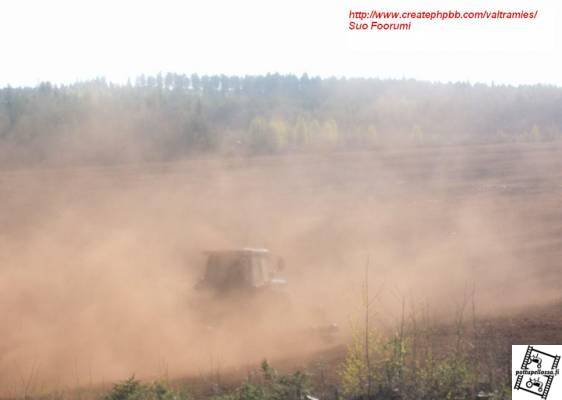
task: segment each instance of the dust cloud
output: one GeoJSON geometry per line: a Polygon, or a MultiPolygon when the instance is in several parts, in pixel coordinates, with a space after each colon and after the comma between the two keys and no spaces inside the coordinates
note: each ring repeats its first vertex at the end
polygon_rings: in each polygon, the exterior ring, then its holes
{"type": "Polygon", "coordinates": [[[306,353],[308,327],[320,320],[338,323],[343,334],[362,303],[361,293],[367,259],[370,286],[376,297],[374,322],[383,328],[392,326],[399,313],[401,300],[426,303],[437,317],[453,313],[468,288],[475,288],[478,313],[487,314],[556,297],[561,275],[555,275],[562,213],[556,203],[562,189],[558,183],[561,169],[553,145],[491,145],[467,147],[419,148],[366,152],[245,158],[229,158],[123,166],[16,170],[0,173],[0,317],[0,386],[17,392],[32,375],[35,388],[82,385],[123,379],[134,373],[139,377],[153,377],[164,373],[179,376],[256,362],[263,358],[306,353]],[[266,247],[286,260],[286,275],[294,314],[268,313],[268,304],[252,319],[232,306],[229,310],[235,323],[227,332],[210,328],[199,322],[205,306],[195,302],[193,288],[205,265],[204,250],[246,247],[266,247]],[[278,330],[280,320],[288,330],[278,330]]]}

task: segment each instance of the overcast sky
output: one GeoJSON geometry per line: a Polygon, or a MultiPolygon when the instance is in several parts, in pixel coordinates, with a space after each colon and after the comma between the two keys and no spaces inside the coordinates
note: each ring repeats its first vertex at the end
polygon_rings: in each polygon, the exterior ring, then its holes
{"type": "Polygon", "coordinates": [[[435,0],[431,1],[407,0],[299,0],[199,0],[167,1],[119,0],[107,1],[54,0],[44,1],[18,0],[0,0],[0,85],[33,85],[41,81],[68,82],[100,76],[120,82],[143,73],[172,72],[210,74],[260,74],[277,72],[326,76],[404,77],[435,81],[461,81],[516,84],[545,83],[562,85],[562,42],[560,34],[561,8],[557,0],[435,0]],[[411,31],[392,32],[348,31],[348,11],[372,9],[421,11],[439,9],[480,10],[484,9],[521,10],[539,10],[538,19],[529,21],[413,21],[411,31]]]}

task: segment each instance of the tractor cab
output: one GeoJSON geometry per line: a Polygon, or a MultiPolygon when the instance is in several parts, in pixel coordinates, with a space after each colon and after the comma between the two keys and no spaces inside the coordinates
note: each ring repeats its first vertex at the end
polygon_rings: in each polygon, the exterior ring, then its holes
{"type": "Polygon", "coordinates": [[[284,267],[284,263],[282,259],[273,257],[267,249],[244,248],[239,250],[232,250],[212,251],[206,252],[207,256],[207,261],[203,277],[198,284],[196,288],[212,290],[216,292],[245,291],[273,286],[283,285],[287,282],[283,279],[280,279],[277,275],[284,267]]]}

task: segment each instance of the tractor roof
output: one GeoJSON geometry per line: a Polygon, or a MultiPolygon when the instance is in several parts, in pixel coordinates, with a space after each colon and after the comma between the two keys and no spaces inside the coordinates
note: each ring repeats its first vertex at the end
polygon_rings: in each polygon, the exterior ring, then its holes
{"type": "Polygon", "coordinates": [[[242,248],[240,249],[233,249],[219,250],[205,251],[204,253],[208,255],[216,254],[220,254],[243,255],[265,255],[269,254],[269,250],[262,248],[242,248]]]}

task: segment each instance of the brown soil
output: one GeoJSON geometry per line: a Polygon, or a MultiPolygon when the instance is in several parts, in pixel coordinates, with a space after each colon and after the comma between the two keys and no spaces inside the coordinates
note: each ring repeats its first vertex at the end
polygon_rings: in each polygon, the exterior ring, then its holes
{"type": "MultiPolygon", "coordinates": [[[[373,324],[382,330],[392,329],[400,318],[401,299],[406,299],[408,312],[423,304],[439,324],[446,327],[468,291],[474,295],[482,335],[495,335],[507,359],[511,343],[561,343],[562,330],[560,261],[562,254],[562,145],[549,143],[395,149],[365,152],[199,160],[161,164],[0,172],[0,219],[3,228],[0,237],[0,338],[0,386],[13,395],[22,392],[24,378],[34,374],[33,389],[114,381],[136,373],[139,377],[169,376],[205,376],[218,369],[225,371],[256,364],[262,359],[288,359],[287,368],[318,359],[306,355],[319,349],[298,347],[298,334],[286,348],[278,348],[276,335],[252,330],[253,321],[241,320],[239,330],[215,335],[211,344],[186,307],[203,262],[201,250],[264,245],[287,259],[287,273],[297,309],[340,323],[344,338],[360,307],[365,264],[369,258],[369,282],[375,299],[373,324]]],[[[318,353],[331,366],[341,359],[342,347],[318,353]]],[[[283,316],[291,326],[292,316],[283,316]]]]}

